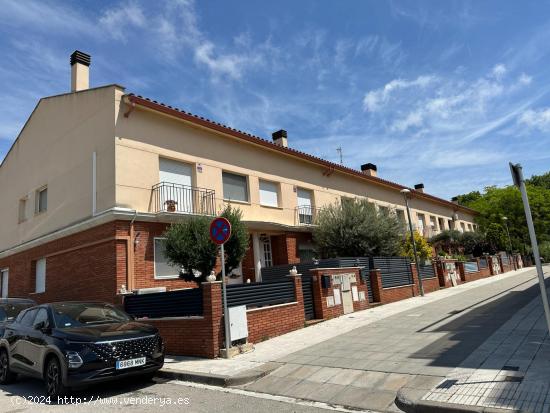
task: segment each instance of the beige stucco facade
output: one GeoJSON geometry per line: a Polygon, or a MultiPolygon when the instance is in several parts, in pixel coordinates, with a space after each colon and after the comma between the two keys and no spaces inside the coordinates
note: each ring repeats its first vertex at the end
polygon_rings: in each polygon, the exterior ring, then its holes
{"type": "MultiPolygon", "coordinates": [[[[297,219],[297,192],[299,188],[310,190],[314,207],[319,208],[340,201],[342,197],[365,197],[381,207],[404,210],[404,201],[399,189],[382,181],[369,180],[336,168],[328,173],[326,166],[270,147],[239,139],[229,134],[150,109],[129,105],[122,87],[114,85],[41,99],[0,168],[1,209],[0,254],[33,240],[40,243],[40,238],[113,209],[132,211],[150,220],[161,219],[155,216],[152,201],[152,187],[159,182],[159,159],[164,158],[190,164],[192,171],[192,186],[214,190],[216,213],[227,203],[223,195],[222,172],[229,172],[245,176],[248,184],[249,202],[232,202],[240,208],[250,228],[264,231],[307,230],[297,219]],[[262,179],[278,186],[278,207],[260,205],[259,186],[262,179]],[[37,191],[47,187],[47,209],[43,212],[37,212],[37,191]],[[21,202],[26,199],[25,217],[21,217],[21,202]]],[[[448,202],[415,196],[411,201],[413,223],[418,224],[418,214],[423,214],[427,229],[432,221],[436,223],[436,229],[447,229],[450,221],[458,229],[473,230],[474,214],[448,202]]]]}

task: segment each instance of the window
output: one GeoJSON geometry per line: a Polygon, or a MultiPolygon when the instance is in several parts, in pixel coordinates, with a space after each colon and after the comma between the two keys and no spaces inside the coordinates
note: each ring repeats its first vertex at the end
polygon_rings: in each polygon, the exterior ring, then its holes
{"type": "Polygon", "coordinates": [[[46,291],[46,259],[42,258],[35,262],[35,293],[42,293],[46,291]]]}
{"type": "Polygon", "coordinates": [[[449,230],[453,230],[454,228],[453,222],[452,220],[448,220],[448,228],[449,230]]]}
{"type": "Polygon", "coordinates": [[[4,269],[0,271],[0,297],[3,298],[7,298],[8,296],[8,281],[9,273],[8,269],[4,269]]]}
{"type": "Polygon", "coordinates": [[[378,210],[381,215],[388,216],[390,212],[390,211],[389,207],[385,206],[380,206],[379,205],[378,210]]]}
{"type": "Polygon", "coordinates": [[[27,197],[26,197],[19,200],[18,217],[19,224],[20,223],[26,221],[27,217],[26,215],[27,205],[27,197]]]}
{"type": "Polygon", "coordinates": [[[402,209],[398,209],[397,208],[396,213],[398,219],[401,223],[405,223],[406,221],[405,215],[405,211],[401,210],[402,209]]]}
{"type": "Polygon", "coordinates": [[[425,218],[423,214],[418,214],[418,230],[422,235],[424,234],[425,222],[425,218]]]}
{"type": "Polygon", "coordinates": [[[179,276],[180,270],[178,266],[173,266],[168,263],[164,253],[165,249],[165,245],[164,244],[165,238],[154,238],[154,279],[171,278],[178,278],[179,276]]]}
{"type": "Polygon", "coordinates": [[[460,224],[460,226],[461,232],[465,232],[466,230],[465,225],[462,221],[460,224]]]}
{"type": "Polygon", "coordinates": [[[25,311],[20,320],[20,324],[25,327],[31,327],[33,324],[34,319],[38,311],[37,309],[32,309],[25,311]]]}
{"type": "Polygon", "coordinates": [[[279,207],[278,196],[278,184],[274,182],[265,181],[261,179],[259,184],[260,190],[260,204],[264,206],[279,207]]]}
{"type": "Polygon", "coordinates": [[[226,172],[222,172],[223,188],[223,193],[224,199],[234,201],[249,202],[248,187],[247,178],[244,176],[226,172]]]}
{"type": "Polygon", "coordinates": [[[47,211],[47,186],[36,191],[36,213],[42,213],[46,211],[47,211]]]}
{"type": "Polygon", "coordinates": [[[43,323],[43,324],[42,328],[46,328],[49,327],[49,319],[47,311],[45,308],[40,308],[34,320],[33,324],[33,328],[37,329],[38,324],[43,323]]]}
{"type": "Polygon", "coordinates": [[[440,231],[446,230],[445,229],[445,222],[443,218],[438,218],[439,227],[440,231]]]}

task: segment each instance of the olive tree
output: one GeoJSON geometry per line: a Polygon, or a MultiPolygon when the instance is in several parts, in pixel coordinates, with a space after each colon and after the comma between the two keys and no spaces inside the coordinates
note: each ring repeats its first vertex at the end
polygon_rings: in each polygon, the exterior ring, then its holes
{"type": "Polygon", "coordinates": [[[313,231],[313,237],[322,258],[327,258],[351,256],[391,256],[398,255],[404,227],[395,215],[377,211],[374,205],[365,200],[360,200],[346,200],[345,202],[333,204],[320,210],[316,221],[317,225],[313,231]]]}

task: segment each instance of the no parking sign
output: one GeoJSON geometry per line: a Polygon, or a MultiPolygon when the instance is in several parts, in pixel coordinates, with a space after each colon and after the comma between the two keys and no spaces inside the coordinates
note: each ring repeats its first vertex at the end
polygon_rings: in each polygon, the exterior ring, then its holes
{"type": "Polygon", "coordinates": [[[231,225],[227,218],[219,217],[214,219],[211,223],[210,228],[210,232],[209,230],[211,240],[218,245],[222,245],[230,238],[231,234],[231,225]]]}

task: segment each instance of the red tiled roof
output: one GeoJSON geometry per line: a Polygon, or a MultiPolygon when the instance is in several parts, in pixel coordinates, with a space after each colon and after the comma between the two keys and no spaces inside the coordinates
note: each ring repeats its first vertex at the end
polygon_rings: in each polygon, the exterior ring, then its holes
{"type": "Polygon", "coordinates": [[[478,214],[478,212],[469,208],[465,207],[435,196],[417,191],[413,188],[409,188],[388,180],[367,175],[357,170],[334,163],[295,149],[281,146],[263,138],[248,133],[191,113],[142,96],[131,93],[124,96],[132,103],[147,108],[214,130],[254,144],[260,145],[276,151],[308,161],[325,167],[333,171],[338,171],[355,176],[378,185],[389,187],[398,190],[408,188],[415,197],[433,201],[451,207],[455,210],[461,210],[473,214],[478,214]]]}

